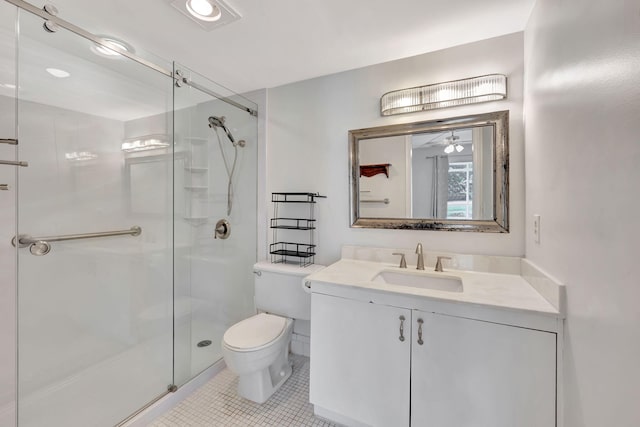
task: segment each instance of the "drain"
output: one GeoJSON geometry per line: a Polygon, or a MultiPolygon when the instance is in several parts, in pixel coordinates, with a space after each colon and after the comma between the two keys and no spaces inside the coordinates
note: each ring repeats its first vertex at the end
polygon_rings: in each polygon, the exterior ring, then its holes
{"type": "Polygon", "coordinates": [[[202,348],[202,347],[206,347],[212,344],[212,341],[210,340],[204,340],[197,343],[197,347],[202,348]]]}

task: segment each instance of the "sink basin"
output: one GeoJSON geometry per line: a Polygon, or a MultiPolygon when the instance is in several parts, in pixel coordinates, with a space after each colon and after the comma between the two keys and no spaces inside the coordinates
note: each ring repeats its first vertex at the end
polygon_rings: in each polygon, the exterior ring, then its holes
{"type": "Polygon", "coordinates": [[[457,277],[444,275],[440,273],[431,274],[422,272],[408,272],[388,271],[384,270],[377,274],[372,280],[374,283],[383,283],[391,285],[397,285],[425,289],[439,290],[451,292],[463,292],[463,287],[461,279],[457,277]]]}

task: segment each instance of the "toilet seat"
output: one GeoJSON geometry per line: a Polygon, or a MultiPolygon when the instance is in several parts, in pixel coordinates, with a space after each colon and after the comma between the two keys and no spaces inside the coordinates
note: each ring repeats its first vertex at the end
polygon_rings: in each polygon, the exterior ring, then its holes
{"type": "Polygon", "coordinates": [[[286,318],[265,313],[261,313],[241,321],[230,327],[225,333],[223,339],[225,346],[232,350],[242,352],[256,351],[266,347],[282,335],[286,328],[286,318]]]}

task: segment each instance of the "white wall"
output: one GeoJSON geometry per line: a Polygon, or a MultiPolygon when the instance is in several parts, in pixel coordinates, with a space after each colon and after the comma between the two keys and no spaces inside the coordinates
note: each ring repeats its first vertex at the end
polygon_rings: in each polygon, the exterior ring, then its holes
{"type": "Polygon", "coordinates": [[[381,173],[371,177],[363,176],[359,177],[360,199],[360,212],[363,217],[410,217],[410,203],[411,197],[410,178],[407,177],[407,173],[410,168],[410,139],[404,136],[389,137],[370,139],[360,142],[359,165],[385,164],[390,163],[388,170],[389,176],[381,173]],[[382,200],[387,198],[390,203],[367,203],[366,200],[382,200]]]}
{"type": "MultiPolygon", "coordinates": [[[[504,255],[524,255],[524,169],[522,107],[523,61],[523,34],[518,33],[409,58],[286,85],[268,90],[269,121],[268,126],[267,191],[317,191],[329,197],[318,202],[317,263],[326,264],[339,259],[341,246],[347,244],[398,247],[412,247],[421,241],[427,250],[504,255]],[[353,229],[349,227],[349,172],[347,131],[353,129],[473,114],[510,109],[510,212],[511,228],[509,234],[494,234],[430,231],[353,229]],[[485,74],[502,73],[509,77],[508,100],[483,104],[389,117],[380,117],[379,97],[387,91],[485,74]]],[[[259,254],[266,256],[265,248],[259,254]]],[[[410,264],[416,261],[409,256],[410,264]]]]}
{"type": "Polygon", "coordinates": [[[640,394],[640,284],[637,271],[640,235],[639,219],[640,151],[640,4],[636,1],[590,2],[538,0],[525,32],[526,191],[527,197],[526,215],[527,221],[526,256],[566,284],[568,297],[564,369],[565,427],[634,427],[640,425],[638,401],[640,394]],[[536,245],[531,232],[533,214],[541,214],[541,241],[536,245]]]}

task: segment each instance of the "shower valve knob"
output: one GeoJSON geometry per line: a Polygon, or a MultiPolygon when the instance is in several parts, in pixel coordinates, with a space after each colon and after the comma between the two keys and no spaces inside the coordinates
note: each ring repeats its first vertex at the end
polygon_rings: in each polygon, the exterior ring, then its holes
{"type": "Polygon", "coordinates": [[[216,224],[214,234],[214,238],[217,239],[227,239],[230,235],[231,230],[230,229],[230,224],[227,220],[223,219],[220,219],[216,224]]]}

